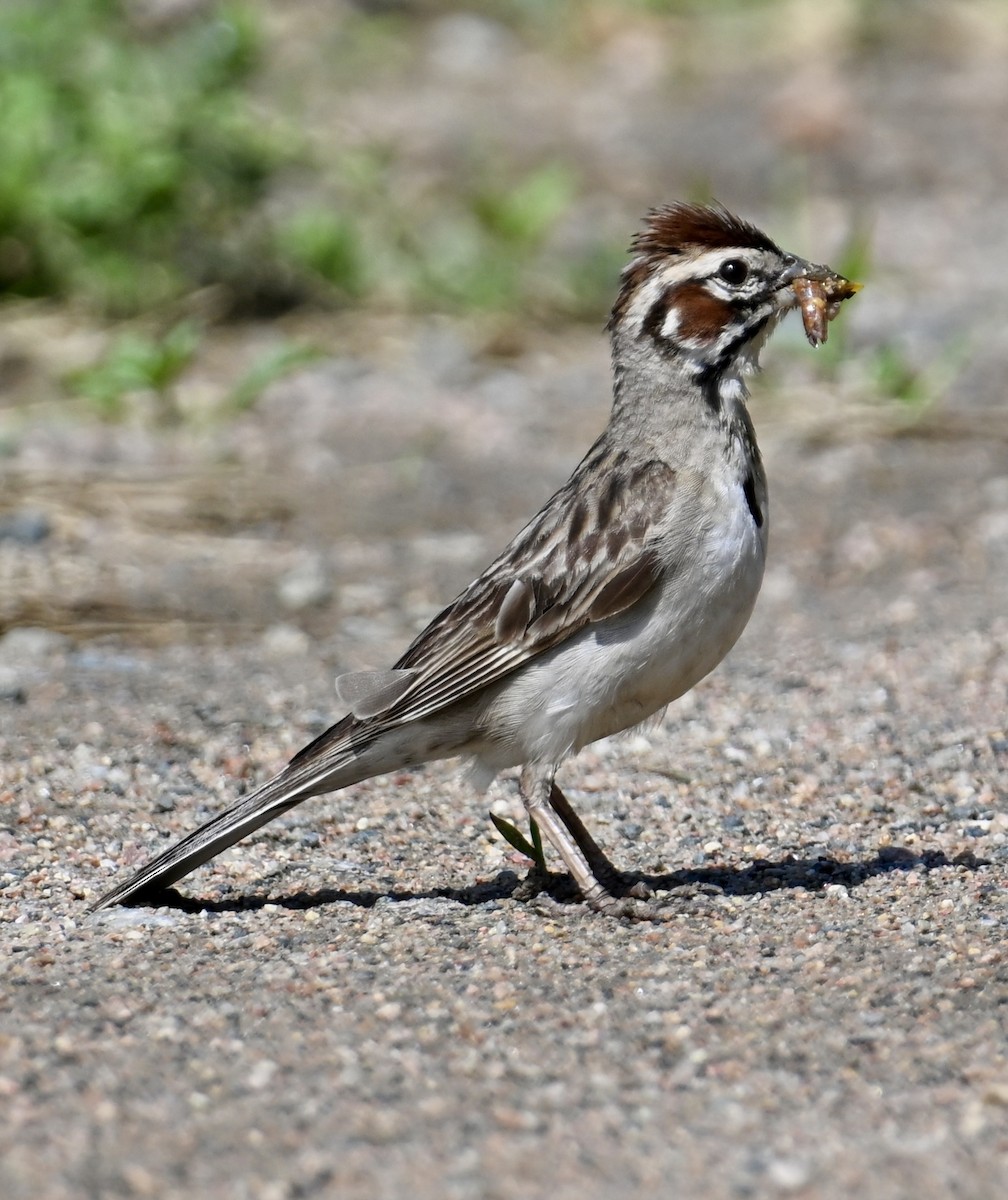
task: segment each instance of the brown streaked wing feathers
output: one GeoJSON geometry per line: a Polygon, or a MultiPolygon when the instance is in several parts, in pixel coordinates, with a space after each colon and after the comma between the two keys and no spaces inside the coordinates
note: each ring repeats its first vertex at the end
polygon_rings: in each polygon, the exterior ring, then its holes
{"type": "Polygon", "coordinates": [[[657,460],[632,468],[621,459],[609,464],[604,440],[591,449],[574,475],[515,538],[496,561],[421,632],[392,670],[412,675],[410,685],[388,709],[363,722],[349,715],[293,757],[288,768],[305,769],[359,739],[367,744],[384,729],[421,718],[485,688],[589,624],[614,616],[642,600],[661,578],[661,566],[654,544],[655,524],[672,502],[676,471],[657,460]],[[583,488],[583,476],[604,464],[611,469],[603,494],[583,488]],[[603,531],[597,525],[598,506],[609,508],[609,527],[603,531]],[[585,516],[585,491],[595,504],[585,516]],[[519,562],[522,588],[515,588],[519,562]],[[498,624],[509,638],[498,639],[498,624]],[[512,609],[500,621],[502,607],[512,609]]]}
{"type": "Polygon", "coordinates": [[[494,631],[497,642],[506,642],[515,641],[523,635],[535,612],[535,598],[533,589],[529,582],[521,578],[516,578],[508,589],[498,609],[494,631]]]}
{"type": "Polygon", "coordinates": [[[391,707],[406,691],[412,679],[412,672],[392,670],[388,671],[365,671],[343,674],[336,679],[336,690],[339,698],[357,718],[364,719],[377,715],[391,707]]]}
{"type": "Polygon", "coordinates": [[[621,461],[614,464],[603,495],[609,518],[603,538],[592,511],[587,521],[579,510],[582,472],[597,446],[570,480],[488,569],[420,634],[395,666],[415,672],[415,682],[381,719],[397,722],[414,720],[496,682],[528,660],[550,649],[583,627],[615,615],[642,599],[661,577],[661,566],[653,544],[655,524],[671,503],[675,472],[657,460],[632,469],[621,461]],[[531,559],[519,554],[519,568],[512,547],[539,544],[531,559]],[[577,529],[578,553],[569,554],[571,524],[577,529]],[[498,640],[499,627],[508,639],[498,640]]]}
{"type": "Polygon", "coordinates": [[[588,621],[598,622],[615,616],[631,607],[646,595],[659,580],[661,573],[661,563],[656,550],[645,550],[627,566],[615,573],[608,583],[599,591],[588,610],[588,621]]]}

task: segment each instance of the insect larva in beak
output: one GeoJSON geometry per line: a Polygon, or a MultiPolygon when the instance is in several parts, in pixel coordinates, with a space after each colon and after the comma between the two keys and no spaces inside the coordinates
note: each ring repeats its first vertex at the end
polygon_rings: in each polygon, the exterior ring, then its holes
{"type": "Polygon", "coordinates": [[[837,315],[841,303],[854,295],[861,289],[861,285],[853,283],[837,273],[820,278],[801,276],[793,281],[792,288],[797,297],[807,338],[814,348],[827,341],[828,334],[828,323],[837,315]]]}

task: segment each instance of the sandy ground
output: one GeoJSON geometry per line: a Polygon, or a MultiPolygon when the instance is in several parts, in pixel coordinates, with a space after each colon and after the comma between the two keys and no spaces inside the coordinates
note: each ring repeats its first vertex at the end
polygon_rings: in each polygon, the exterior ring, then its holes
{"type": "MultiPolygon", "coordinates": [[[[0,1193],[9,1200],[120,1196],[465,1200],[516,1196],[587,1200],[618,1195],[994,1200],[1008,1188],[1008,432],[1004,409],[1005,227],[1004,73],[993,42],[984,58],[838,76],[860,105],[863,137],[829,154],[829,188],[878,196],[874,280],[850,307],[846,362],[832,383],[813,375],[797,328],[779,334],[753,402],[773,492],[771,563],[756,616],[728,662],[653,729],[589,748],[562,772],[568,794],[615,860],[652,878],[666,919],[641,925],[602,919],[563,899],[512,897],[527,864],[491,830],[487,809],[519,819],[513,780],[478,797],[444,764],[381,779],[302,807],[185,881],[171,906],[82,915],[114,877],[263,778],[337,715],[331,681],[338,670],[386,663],[563,478],[604,420],[608,386],[605,344],[595,334],[527,332],[514,354],[490,353],[474,327],[427,320],[355,327],[332,358],[285,382],[233,425],[172,433],[23,417],[2,471],[0,697],[0,1193]],[[865,365],[887,337],[926,367],[965,329],[973,348],[926,410],[872,395],[865,365]]],[[[638,143],[702,159],[711,127],[739,148],[735,192],[770,186],[744,155],[753,148],[741,83],[684,107],[675,126],[650,124],[638,143]]]]}

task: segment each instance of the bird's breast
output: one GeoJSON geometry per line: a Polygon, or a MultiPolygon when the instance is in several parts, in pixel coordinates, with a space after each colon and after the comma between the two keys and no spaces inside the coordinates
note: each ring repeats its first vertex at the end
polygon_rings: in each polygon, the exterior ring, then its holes
{"type": "Polygon", "coordinates": [[[741,483],[726,485],[710,521],[697,523],[692,541],[677,538],[678,558],[670,557],[661,582],[647,597],[618,617],[591,625],[536,660],[509,681],[494,705],[512,735],[511,762],[555,762],[593,741],[639,724],[693,687],[719,663],[739,637],[750,616],[762,581],[766,539],[766,521],[757,526],[741,483]]]}

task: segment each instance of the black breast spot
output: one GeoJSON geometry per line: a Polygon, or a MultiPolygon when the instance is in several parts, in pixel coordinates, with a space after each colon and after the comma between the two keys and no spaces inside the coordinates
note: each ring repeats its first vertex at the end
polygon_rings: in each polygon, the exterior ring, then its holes
{"type": "Polygon", "coordinates": [[[749,509],[757,528],[762,527],[764,519],[763,514],[756,498],[754,478],[751,471],[747,476],[743,485],[744,493],[747,503],[749,509]]]}

